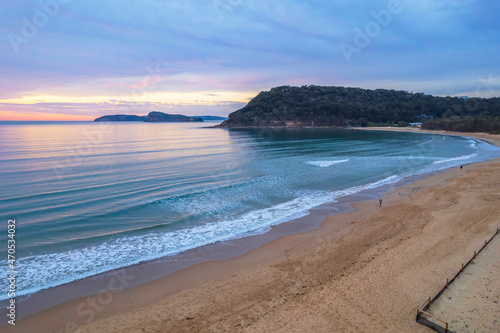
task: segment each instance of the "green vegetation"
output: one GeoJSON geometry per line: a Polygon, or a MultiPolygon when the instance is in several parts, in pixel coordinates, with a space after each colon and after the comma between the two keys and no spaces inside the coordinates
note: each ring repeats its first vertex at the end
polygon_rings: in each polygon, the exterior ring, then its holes
{"type": "MultiPolygon", "coordinates": [[[[162,112],[154,111],[145,116],[129,115],[108,115],[97,118],[93,121],[98,122],[118,122],[129,121],[152,122],[203,122],[203,119],[200,117],[196,117],[188,116],[177,114],[167,114],[162,112]]],[[[204,116],[207,117],[212,117],[210,116],[204,116]]]]}
{"type": "Polygon", "coordinates": [[[130,121],[134,122],[138,121],[141,122],[145,121],[146,117],[147,116],[127,115],[122,114],[118,115],[107,115],[94,119],[95,122],[99,122],[122,121],[130,121]]]}
{"type": "Polygon", "coordinates": [[[156,111],[152,111],[154,112],[150,112],[145,120],[145,122],[203,122],[203,119],[197,117],[193,117],[177,114],[168,114],[156,111]]]}
{"type": "Polygon", "coordinates": [[[500,116],[500,98],[492,98],[488,99],[478,98],[439,97],[418,93],[382,89],[372,90],[357,88],[314,86],[293,87],[289,86],[282,86],[260,93],[248,103],[245,107],[230,114],[227,121],[222,123],[220,127],[277,127],[288,126],[295,127],[314,126],[318,127],[331,126],[345,127],[354,126],[406,126],[411,122],[424,122],[423,128],[455,130],[461,130],[459,119],[467,123],[474,121],[475,126],[464,126],[463,128],[474,128],[474,131],[483,131],[494,132],[498,127],[498,119],[492,119],[500,116]]]}
{"type": "Polygon", "coordinates": [[[466,117],[453,117],[441,119],[435,119],[427,121],[421,126],[425,129],[434,130],[440,130],[464,132],[483,132],[495,134],[500,134],[500,117],[492,118],[494,117],[480,117],[468,116],[466,117]]]}

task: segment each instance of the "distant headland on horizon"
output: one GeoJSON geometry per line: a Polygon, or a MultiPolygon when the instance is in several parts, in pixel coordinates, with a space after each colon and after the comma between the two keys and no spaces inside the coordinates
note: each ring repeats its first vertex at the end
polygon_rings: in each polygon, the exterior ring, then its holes
{"type": "Polygon", "coordinates": [[[454,97],[448,96],[442,97],[391,89],[366,89],[350,87],[305,85],[300,87],[292,86],[279,86],[267,91],[263,91],[249,101],[246,106],[229,114],[227,118],[215,116],[189,116],[152,111],[147,116],[129,115],[106,115],[93,120],[97,122],[115,121],[146,122],[202,122],[208,120],[219,120],[223,122],[215,127],[224,128],[309,127],[365,127],[394,126],[403,127],[417,124],[425,129],[470,132],[500,133],[500,98],[482,98],[463,96],[454,97]]]}
{"type": "Polygon", "coordinates": [[[477,132],[500,133],[500,97],[483,98],[463,96],[453,97],[449,96],[443,97],[392,89],[366,89],[351,87],[306,85],[301,87],[293,86],[280,86],[261,92],[242,108],[228,115],[228,119],[216,127],[223,128],[299,127],[363,127],[394,126],[403,127],[418,123],[425,129],[458,131],[463,132],[477,132]]]}
{"type": "Polygon", "coordinates": [[[228,118],[216,116],[189,116],[178,114],[169,114],[157,111],[153,111],[146,115],[143,116],[133,115],[118,114],[114,115],[107,115],[94,119],[94,122],[202,122],[208,120],[225,120],[228,118]]]}

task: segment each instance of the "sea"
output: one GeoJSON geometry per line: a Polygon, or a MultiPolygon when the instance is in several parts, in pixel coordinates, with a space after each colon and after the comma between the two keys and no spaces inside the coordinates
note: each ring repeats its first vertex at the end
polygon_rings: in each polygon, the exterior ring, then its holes
{"type": "MultiPolygon", "coordinates": [[[[274,226],[308,215],[313,208],[365,190],[397,182],[407,177],[429,173],[470,163],[500,157],[500,149],[486,142],[468,137],[414,133],[311,128],[307,129],[228,129],[212,128],[217,122],[190,123],[110,123],[76,122],[0,122],[0,231],[0,267],[7,273],[9,265],[7,259],[8,219],[16,219],[15,268],[17,272],[17,296],[26,295],[112,270],[159,258],[167,257],[207,245],[264,233],[274,226]]],[[[0,300],[7,299],[8,281],[0,279],[0,300]]]]}

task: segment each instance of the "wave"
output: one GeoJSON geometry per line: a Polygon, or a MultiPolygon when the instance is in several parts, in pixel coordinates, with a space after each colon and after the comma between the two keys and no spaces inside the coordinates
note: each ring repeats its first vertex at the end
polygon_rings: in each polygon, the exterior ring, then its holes
{"type": "Polygon", "coordinates": [[[481,142],[480,140],[477,140],[473,138],[465,136],[459,136],[460,138],[465,139],[467,143],[469,143],[470,144],[466,147],[478,149],[477,144],[481,142]]]}
{"type": "Polygon", "coordinates": [[[439,164],[451,162],[456,161],[469,159],[474,157],[478,155],[476,154],[472,154],[468,155],[464,155],[459,157],[453,158],[443,159],[433,162],[433,164],[439,164]]]}
{"type": "MultiPolygon", "coordinates": [[[[291,200],[265,208],[251,211],[233,219],[216,222],[212,222],[192,227],[169,232],[149,232],[145,234],[117,238],[109,240],[100,244],[81,249],[75,249],[60,253],[50,253],[25,257],[17,259],[17,269],[21,278],[18,281],[18,296],[27,295],[45,289],[74,281],[112,270],[146,261],[177,254],[194,248],[225,241],[237,239],[247,236],[266,232],[270,227],[308,215],[310,210],[322,204],[334,202],[341,197],[358,193],[362,191],[398,181],[400,177],[394,175],[378,181],[341,190],[333,191],[308,191],[297,193],[299,196],[291,200]]],[[[2,280],[0,286],[7,290],[6,280],[2,280]]],[[[7,266],[7,261],[2,259],[0,266],[7,266]]],[[[6,299],[7,295],[1,294],[0,299],[6,299]]]]}
{"type": "MultiPolygon", "coordinates": [[[[309,210],[325,202],[333,200],[332,194],[327,192],[314,192],[292,200],[263,209],[252,211],[236,219],[209,223],[172,232],[159,232],[123,237],[82,249],[76,249],[61,253],[53,253],[26,257],[18,259],[17,268],[21,277],[18,281],[18,295],[24,295],[91,276],[111,270],[166,256],[174,255],[201,246],[243,237],[252,234],[262,233],[272,226],[307,215],[309,210]]],[[[7,261],[3,260],[0,265],[7,265],[7,261]]],[[[5,299],[6,295],[2,294],[1,299],[5,299]]],[[[0,285],[5,285],[5,279],[0,285]]]]}
{"type": "Polygon", "coordinates": [[[335,164],[347,162],[349,161],[349,159],[346,159],[342,160],[332,160],[314,161],[308,161],[303,163],[307,164],[320,167],[327,167],[335,164]]]}
{"type": "Polygon", "coordinates": [[[402,179],[402,177],[397,175],[393,175],[386,178],[367,185],[366,189],[370,189],[378,187],[392,183],[394,183],[402,179]]]}

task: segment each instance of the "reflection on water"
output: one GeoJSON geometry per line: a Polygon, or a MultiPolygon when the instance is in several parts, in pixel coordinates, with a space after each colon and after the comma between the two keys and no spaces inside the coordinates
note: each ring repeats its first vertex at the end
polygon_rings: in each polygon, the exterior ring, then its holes
{"type": "MultiPolygon", "coordinates": [[[[235,130],[204,128],[215,123],[39,123],[33,124],[0,124],[0,201],[3,219],[16,217],[18,221],[18,268],[24,277],[19,283],[20,292],[30,292],[144,260],[169,255],[198,246],[262,231],[271,226],[305,214],[313,207],[367,187],[393,182],[406,176],[498,156],[497,148],[482,142],[465,138],[409,133],[392,133],[331,129],[247,129],[235,130]]],[[[0,251],[5,253],[4,239],[0,251]]]]}

